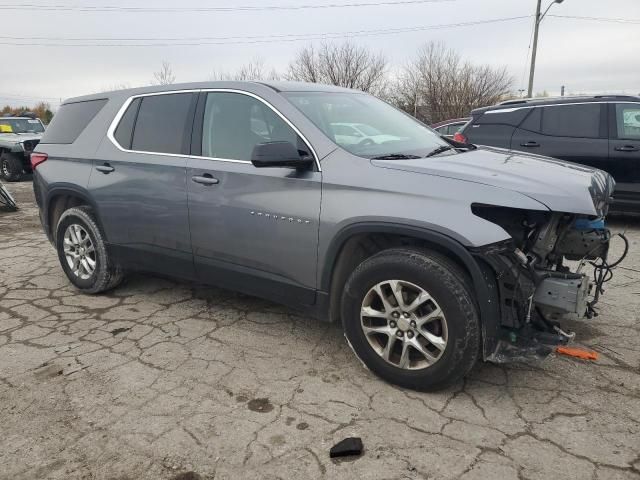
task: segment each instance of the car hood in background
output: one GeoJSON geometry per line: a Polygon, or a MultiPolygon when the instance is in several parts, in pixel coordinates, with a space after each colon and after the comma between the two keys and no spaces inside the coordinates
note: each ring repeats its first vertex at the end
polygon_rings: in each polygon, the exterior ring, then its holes
{"type": "MultiPolygon", "coordinates": [[[[475,150],[458,154],[443,155],[412,160],[371,160],[375,166],[468,181],[506,189],[520,193],[534,199],[553,211],[592,215],[603,215],[613,191],[614,182],[610,175],[600,170],[547,157],[487,147],[480,147],[475,150]]],[[[482,203],[482,199],[478,198],[476,203],[482,203]]]]}
{"type": "Polygon", "coordinates": [[[43,133],[22,133],[18,134],[14,133],[0,133],[0,142],[16,143],[33,140],[41,140],[43,133]]]}

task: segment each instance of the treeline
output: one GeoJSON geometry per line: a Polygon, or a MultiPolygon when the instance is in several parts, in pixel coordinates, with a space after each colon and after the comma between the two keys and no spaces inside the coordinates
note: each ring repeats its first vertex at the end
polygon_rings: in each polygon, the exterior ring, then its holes
{"type": "Polygon", "coordinates": [[[45,102],[40,102],[33,106],[29,106],[25,105],[17,107],[12,107],[8,105],[4,106],[0,111],[0,115],[19,115],[25,112],[30,112],[35,114],[39,118],[46,124],[50,122],[54,115],[54,114],[49,103],[45,102]]]}
{"type": "MultiPolygon", "coordinates": [[[[349,42],[340,44],[324,43],[318,46],[309,45],[298,51],[283,73],[266,66],[263,60],[256,59],[231,72],[213,71],[208,80],[272,80],[277,79],[324,83],[366,91],[387,101],[428,123],[466,116],[474,108],[493,104],[512,96],[513,79],[504,68],[476,64],[463,59],[458,53],[441,43],[427,43],[417,50],[410,61],[402,67],[394,67],[383,54],[349,42]]],[[[151,83],[160,84],[175,83],[176,77],[169,63],[163,62],[161,70],[155,72],[151,83]]]]}

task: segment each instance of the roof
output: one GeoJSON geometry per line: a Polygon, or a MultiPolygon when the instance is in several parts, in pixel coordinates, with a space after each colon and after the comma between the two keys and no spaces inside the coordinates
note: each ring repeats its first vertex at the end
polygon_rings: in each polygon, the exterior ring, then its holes
{"type": "Polygon", "coordinates": [[[157,85],[112,91],[93,94],[66,99],[62,104],[91,100],[102,99],[111,97],[116,94],[128,96],[169,91],[208,89],[218,88],[237,89],[242,89],[250,85],[256,86],[256,84],[263,85],[272,89],[278,92],[292,92],[297,91],[314,92],[339,92],[362,93],[358,91],[331,85],[303,82],[273,81],[208,81],[206,82],[182,83],[167,85],[157,85]]]}
{"type": "Polygon", "coordinates": [[[486,111],[512,108],[553,105],[568,103],[574,103],[578,102],[583,103],[616,101],[627,101],[640,102],[640,96],[624,95],[612,95],[588,95],[576,96],[554,97],[541,97],[516,99],[504,101],[495,105],[479,108],[472,111],[473,114],[482,113],[486,111]]]}

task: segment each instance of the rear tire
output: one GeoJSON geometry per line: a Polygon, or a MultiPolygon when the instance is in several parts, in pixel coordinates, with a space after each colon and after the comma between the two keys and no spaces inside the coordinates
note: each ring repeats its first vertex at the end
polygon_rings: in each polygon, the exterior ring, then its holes
{"type": "Polygon", "coordinates": [[[5,152],[0,157],[0,175],[4,181],[13,182],[19,181],[22,177],[24,173],[24,169],[22,163],[19,158],[12,154],[5,152]]]}
{"type": "Polygon", "coordinates": [[[480,328],[478,314],[465,272],[448,258],[435,252],[398,248],[383,251],[367,259],[356,268],[346,283],[342,299],[341,310],[346,337],[354,352],[367,367],[388,382],[407,388],[424,391],[441,389],[464,377],[471,369],[480,354],[480,328]]]}
{"type": "Polygon", "coordinates": [[[82,206],[68,209],[61,216],[57,225],[55,239],[56,247],[60,263],[65,273],[73,285],[84,293],[93,294],[104,292],[116,287],[123,280],[123,270],[114,262],[107,249],[102,234],[89,207],[82,206]]]}

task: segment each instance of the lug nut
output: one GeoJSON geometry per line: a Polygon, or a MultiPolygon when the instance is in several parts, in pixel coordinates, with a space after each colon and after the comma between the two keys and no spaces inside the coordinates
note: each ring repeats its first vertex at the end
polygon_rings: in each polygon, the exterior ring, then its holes
{"type": "Polygon", "coordinates": [[[403,312],[403,316],[406,318],[410,318],[408,317],[410,316],[408,312],[403,312]]]}
{"type": "Polygon", "coordinates": [[[403,336],[403,332],[402,331],[398,331],[397,334],[398,337],[402,337],[403,336]]]}
{"type": "Polygon", "coordinates": [[[392,315],[394,318],[398,318],[399,317],[399,313],[397,312],[393,312],[392,315]]]}
{"type": "Polygon", "coordinates": [[[414,335],[412,331],[408,331],[407,334],[408,338],[413,338],[414,335]]]}
{"type": "Polygon", "coordinates": [[[410,323],[411,327],[416,328],[417,325],[415,321],[411,321],[410,323]]]}
{"type": "Polygon", "coordinates": [[[390,323],[390,327],[393,328],[397,327],[396,326],[396,322],[395,321],[391,321],[390,323]]]}

